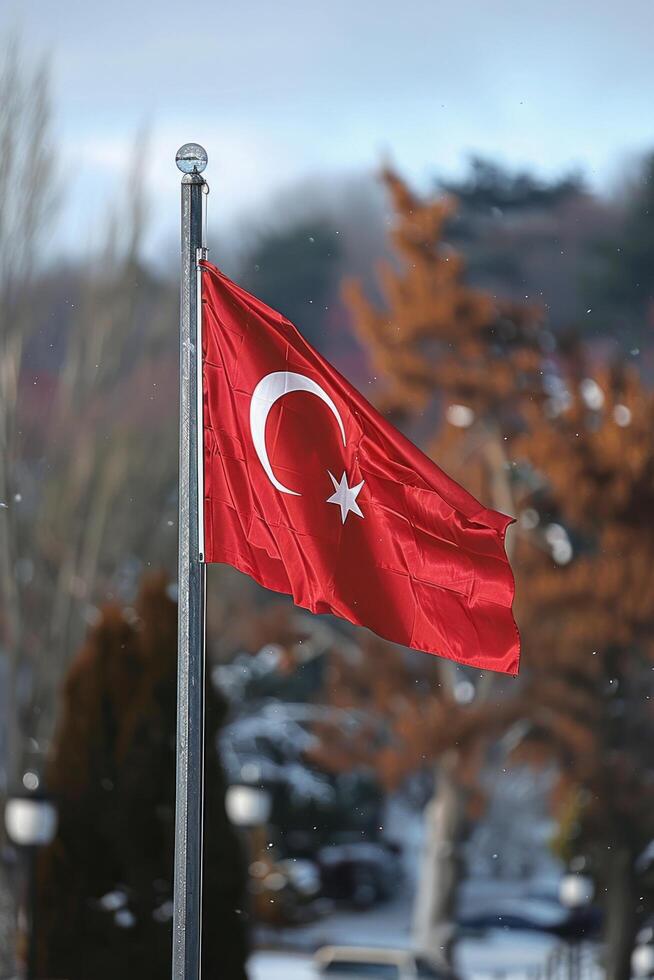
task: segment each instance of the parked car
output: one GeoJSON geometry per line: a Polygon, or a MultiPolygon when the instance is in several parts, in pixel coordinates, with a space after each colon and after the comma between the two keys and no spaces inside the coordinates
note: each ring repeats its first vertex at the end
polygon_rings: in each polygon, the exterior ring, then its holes
{"type": "Polygon", "coordinates": [[[337,902],[348,903],[360,908],[366,908],[390,898],[397,890],[398,883],[401,879],[401,864],[398,848],[386,843],[356,842],[355,843],[327,845],[318,851],[316,858],[321,874],[323,896],[337,902]]]}
{"type": "Polygon", "coordinates": [[[526,897],[522,898],[495,898],[491,907],[459,916],[459,926],[465,931],[477,932],[489,929],[505,929],[542,932],[562,938],[589,938],[597,934],[600,924],[600,915],[598,910],[592,906],[576,909],[568,909],[553,899],[526,897]]]}
{"type": "Polygon", "coordinates": [[[377,980],[456,980],[453,974],[433,963],[425,957],[408,950],[368,947],[325,946],[319,949],[315,954],[314,960],[317,972],[321,976],[332,978],[347,978],[351,980],[370,978],[377,980]]]}

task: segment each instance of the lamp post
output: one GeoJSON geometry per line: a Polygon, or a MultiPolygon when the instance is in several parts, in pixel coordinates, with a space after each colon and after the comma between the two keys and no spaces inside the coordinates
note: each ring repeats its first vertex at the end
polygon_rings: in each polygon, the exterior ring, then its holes
{"type": "Polygon", "coordinates": [[[225,798],[225,806],[228,817],[232,824],[240,830],[248,869],[248,887],[250,911],[256,915],[258,910],[257,906],[261,893],[261,876],[255,874],[256,865],[260,863],[261,855],[266,854],[270,864],[273,858],[266,849],[267,832],[266,828],[272,808],[272,796],[266,789],[248,784],[234,784],[227,787],[225,798]]]}
{"type": "MultiPolygon", "coordinates": [[[[561,904],[572,911],[577,911],[590,904],[594,895],[594,885],[592,879],[587,875],[571,871],[564,875],[559,886],[559,896],[561,904]]],[[[576,980],[581,974],[581,940],[572,939],[570,943],[570,980],[576,980]]]]}
{"type": "Polygon", "coordinates": [[[234,784],[227,787],[225,799],[225,806],[228,817],[232,824],[242,832],[248,864],[260,853],[265,850],[266,832],[266,826],[270,817],[272,806],[272,796],[266,789],[246,784],[234,784]]]}
{"type": "MultiPolygon", "coordinates": [[[[28,943],[26,980],[36,980],[37,972],[37,858],[38,849],[51,843],[57,832],[58,816],[56,807],[51,799],[37,788],[9,797],[6,803],[4,816],[7,835],[11,842],[25,854],[27,870],[27,903],[28,943]]],[[[25,785],[31,785],[28,777],[32,777],[34,784],[38,788],[38,778],[33,773],[26,773],[23,780],[25,785]]]]}

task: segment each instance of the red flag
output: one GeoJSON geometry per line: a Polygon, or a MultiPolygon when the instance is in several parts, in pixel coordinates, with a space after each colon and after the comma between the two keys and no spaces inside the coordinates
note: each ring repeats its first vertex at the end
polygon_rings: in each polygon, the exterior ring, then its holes
{"type": "Polygon", "coordinates": [[[288,320],[230,281],[215,266],[202,261],[205,561],[229,563],[270,589],[292,595],[297,604],[316,613],[331,613],[367,627],[390,640],[470,665],[516,674],[519,666],[519,636],[511,611],[515,585],[504,547],[505,530],[513,519],[485,508],[404,437],[304,340],[288,320]]]}

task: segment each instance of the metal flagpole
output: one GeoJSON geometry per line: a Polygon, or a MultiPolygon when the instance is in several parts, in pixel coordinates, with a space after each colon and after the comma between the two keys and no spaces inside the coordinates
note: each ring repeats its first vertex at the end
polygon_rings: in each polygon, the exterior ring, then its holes
{"type": "Polygon", "coordinates": [[[205,254],[203,210],[205,206],[207,186],[201,174],[207,165],[207,152],[198,143],[181,146],[176,155],[177,166],[184,174],[181,184],[181,251],[179,493],[177,755],[172,980],[199,980],[201,967],[201,915],[204,772],[205,623],[205,566],[203,562],[201,476],[202,443],[201,418],[201,351],[198,259],[205,254]]]}

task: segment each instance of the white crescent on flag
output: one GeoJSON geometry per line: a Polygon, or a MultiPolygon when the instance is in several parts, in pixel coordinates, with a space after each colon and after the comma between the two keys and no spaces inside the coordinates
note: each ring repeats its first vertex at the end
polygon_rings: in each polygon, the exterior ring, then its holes
{"type": "Polygon", "coordinates": [[[277,490],[283,493],[300,496],[301,494],[283,485],[274,475],[267,451],[265,439],[265,431],[268,415],[273,405],[285,394],[298,391],[304,391],[314,394],[327,404],[336,419],[340,429],[344,448],[347,444],[343,422],[336,406],[331,398],[318,383],[304,375],[293,372],[273,372],[263,377],[256,386],[251,397],[250,412],[250,427],[254,446],[258,457],[268,477],[277,490]]]}
{"type": "MultiPolygon", "coordinates": [[[[253,443],[259,460],[270,481],[279,492],[297,496],[302,496],[299,492],[285,486],[274,475],[267,450],[265,436],[267,418],[272,407],[282,396],[291,392],[304,391],[316,395],[329,407],[339,426],[344,448],[347,444],[343,422],[335,403],[319,384],[305,375],[293,372],[272,372],[261,379],[257,384],[252,394],[250,406],[250,427],[253,443]]],[[[364,481],[350,488],[344,471],[339,482],[329,470],[328,472],[336,492],[325,501],[340,506],[342,524],[350,511],[360,517],[364,516],[356,502],[357,496],[363,486],[364,481]]]]}

